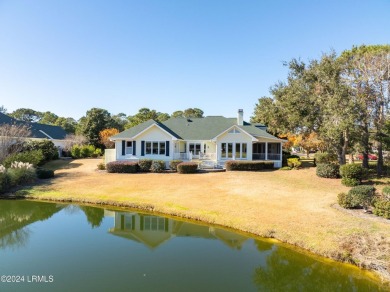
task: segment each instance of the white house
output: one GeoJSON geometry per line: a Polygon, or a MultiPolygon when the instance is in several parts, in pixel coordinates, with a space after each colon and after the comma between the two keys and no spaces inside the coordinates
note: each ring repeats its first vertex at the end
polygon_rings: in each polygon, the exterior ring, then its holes
{"type": "Polygon", "coordinates": [[[17,120],[2,113],[0,113],[0,126],[6,124],[11,125],[15,125],[26,126],[30,131],[30,135],[25,139],[34,141],[47,140],[51,140],[57,148],[61,149],[65,146],[66,140],[65,142],[66,133],[64,129],[59,126],[48,125],[44,124],[36,123],[31,123],[17,120]]]}
{"type": "Polygon", "coordinates": [[[267,133],[265,125],[246,123],[243,118],[243,110],[239,110],[237,118],[227,118],[220,116],[209,116],[202,118],[171,118],[163,122],[150,120],[126,130],[112,137],[111,140],[115,142],[115,151],[106,151],[106,162],[122,160],[156,159],[168,162],[172,160],[200,161],[202,167],[213,166],[223,166],[227,160],[244,160],[249,161],[258,160],[273,161],[275,169],[282,166],[282,145],[285,141],[267,133]]]}

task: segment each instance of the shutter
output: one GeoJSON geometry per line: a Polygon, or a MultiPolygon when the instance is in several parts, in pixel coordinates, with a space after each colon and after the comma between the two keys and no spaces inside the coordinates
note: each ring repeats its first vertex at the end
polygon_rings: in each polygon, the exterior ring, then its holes
{"type": "Polygon", "coordinates": [[[168,141],[166,141],[166,156],[170,156],[170,150],[169,145],[170,147],[170,142],[168,141]]]}
{"type": "Polygon", "coordinates": [[[122,156],[126,155],[125,154],[126,142],[125,140],[122,140],[122,156]]]}
{"type": "Polygon", "coordinates": [[[141,141],[141,156],[145,156],[145,141],[141,141]]]}
{"type": "Polygon", "coordinates": [[[133,154],[135,157],[136,153],[136,141],[133,141],[133,154]]]}

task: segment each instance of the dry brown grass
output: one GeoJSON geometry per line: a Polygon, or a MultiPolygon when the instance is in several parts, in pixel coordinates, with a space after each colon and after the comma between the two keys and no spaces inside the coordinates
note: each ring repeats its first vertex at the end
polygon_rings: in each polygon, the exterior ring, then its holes
{"type": "MultiPolygon", "coordinates": [[[[66,167],[56,171],[56,178],[45,184],[33,187],[28,193],[31,197],[52,200],[65,200],[94,203],[105,203],[146,209],[221,225],[267,237],[272,237],[328,257],[347,260],[348,245],[342,245],[350,239],[365,233],[369,240],[377,238],[390,238],[390,226],[388,222],[371,220],[352,216],[330,206],[336,202],[338,193],[349,189],[341,185],[340,180],[325,179],[315,176],[315,168],[287,171],[252,172],[233,172],[194,174],[165,173],[161,174],[110,174],[96,170],[96,165],[101,161],[96,159],[71,161],[66,167]]],[[[388,257],[381,266],[388,270],[390,261],[388,257]]],[[[365,257],[370,261],[367,256],[362,255],[361,262],[365,257]]],[[[373,264],[366,267],[373,268],[373,264]]]]}

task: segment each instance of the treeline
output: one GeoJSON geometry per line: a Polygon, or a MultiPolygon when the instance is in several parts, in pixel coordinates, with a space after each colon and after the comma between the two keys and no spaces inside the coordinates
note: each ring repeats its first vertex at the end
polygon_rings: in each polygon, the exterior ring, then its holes
{"type": "Polygon", "coordinates": [[[77,121],[73,118],[69,117],[61,117],[49,111],[45,112],[41,112],[31,109],[25,108],[21,108],[9,113],[4,106],[0,106],[0,111],[14,118],[22,121],[39,123],[51,125],[60,126],[69,134],[83,136],[87,139],[87,143],[98,148],[103,148],[109,145],[108,137],[119,132],[151,119],[162,122],[172,117],[179,117],[190,118],[203,117],[204,112],[200,109],[196,108],[190,108],[183,110],[174,111],[171,115],[147,108],[142,108],[134,115],[128,115],[121,113],[113,115],[105,109],[97,108],[92,108],[86,112],[86,115],[82,117],[77,121]]]}
{"type": "Polygon", "coordinates": [[[368,168],[368,154],[375,146],[378,156],[377,172],[381,175],[383,167],[383,149],[390,149],[390,121],[388,109],[390,100],[390,45],[379,45],[367,46],[363,45],[345,51],[338,55],[334,52],[324,53],[320,59],[310,60],[306,63],[298,59],[294,59],[287,63],[289,71],[287,81],[276,83],[270,90],[271,97],[263,97],[258,100],[252,121],[267,124],[269,130],[275,134],[287,136],[300,136],[300,139],[307,142],[311,137],[317,139],[325,150],[336,153],[340,164],[346,164],[346,154],[354,152],[363,152],[363,167],[368,168]]]}

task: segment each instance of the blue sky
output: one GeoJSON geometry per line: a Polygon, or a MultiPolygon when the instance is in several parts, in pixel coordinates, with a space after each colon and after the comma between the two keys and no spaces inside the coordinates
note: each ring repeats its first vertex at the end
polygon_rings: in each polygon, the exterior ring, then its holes
{"type": "Polygon", "coordinates": [[[249,120],[258,98],[269,94],[269,88],[278,81],[286,79],[287,69],[281,64],[293,58],[307,59],[320,57],[322,52],[328,52],[333,48],[338,53],[355,45],[366,44],[390,44],[390,0],[289,1],[175,0],[104,1],[56,0],[0,0],[0,105],[4,105],[9,112],[22,107],[43,111],[51,111],[61,116],[79,118],[91,107],[101,107],[113,114],[121,112],[133,116],[142,106],[168,113],[192,107],[202,108],[206,115],[236,116],[238,108],[244,109],[245,120],[249,120]]]}

